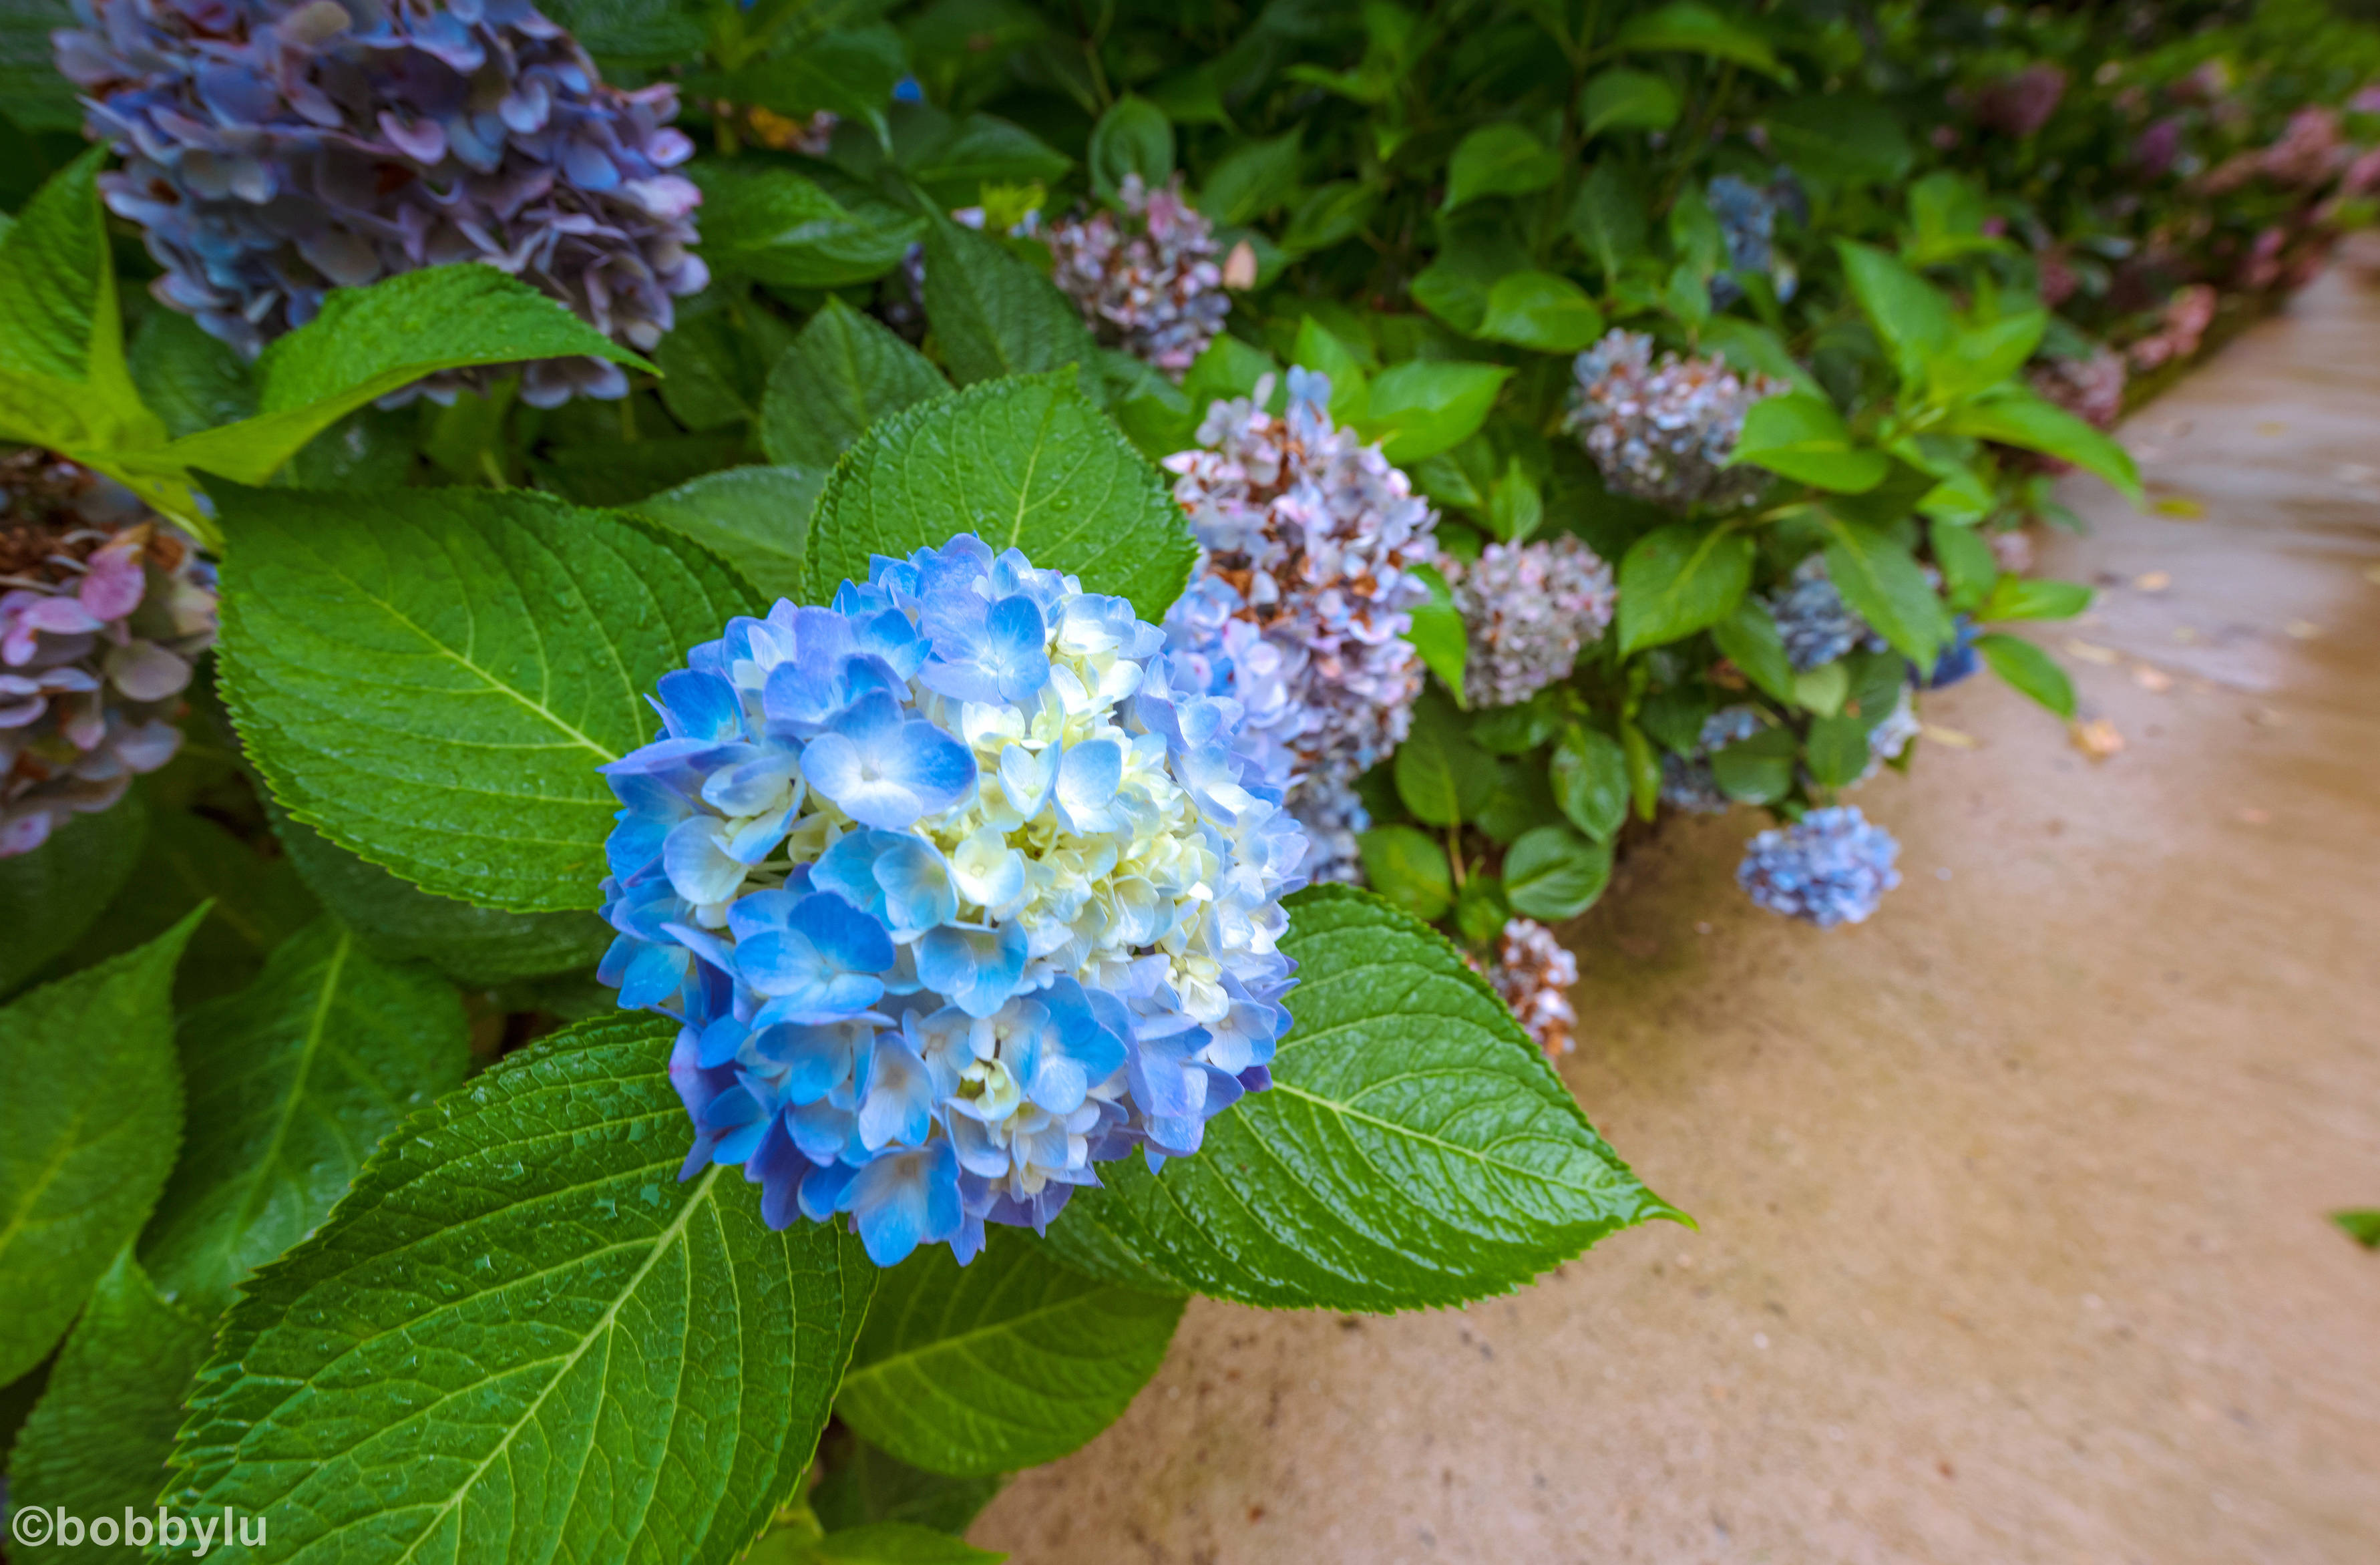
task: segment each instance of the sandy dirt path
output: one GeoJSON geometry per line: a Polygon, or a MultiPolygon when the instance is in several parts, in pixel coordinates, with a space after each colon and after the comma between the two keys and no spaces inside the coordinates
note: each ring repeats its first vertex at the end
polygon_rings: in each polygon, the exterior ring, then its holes
{"type": "Polygon", "coordinates": [[[2046,634],[2125,750],[2094,763],[2042,712],[1983,679],[1927,703],[1933,738],[1912,776],[1880,778],[1859,801],[1901,838],[1906,882],[1868,926],[1820,934],[1750,908],[1730,881],[1750,813],[1669,831],[1580,927],[1582,1045],[1563,1072],[1590,1114],[1653,1186],[1701,1221],[1625,1233],[1521,1293],[1459,1311],[1362,1320],[1193,1302],[1167,1365],[1117,1426],[1084,1451],[1014,1483],[973,1533],[1026,1565],[1852,1561],[2369,1564],[2380,1559],[2380,1256],[2350,1245],[2324,1214],[2380,1200],[2380,287],[2334,274],[2124,430],[2161,505],[2138,515],[2093,481],[2067,482],[2094,532],[2047,547],[2045,569],[2105,589],[2087,621],[2046,634]]]}

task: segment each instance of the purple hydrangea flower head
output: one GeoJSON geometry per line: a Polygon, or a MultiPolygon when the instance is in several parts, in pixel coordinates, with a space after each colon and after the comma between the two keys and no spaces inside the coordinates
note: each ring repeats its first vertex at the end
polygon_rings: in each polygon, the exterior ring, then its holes
{"type": "Polygon", "coordinates": [[[655,740],[604,769],[623,806],[609,842],[604,912],[619,935],[599,971],[626,1006],[657,1009],[682,1023],[672,1068],[695,1131],[686,1169],[742,1165],[775,1226],[847,1213],[880,1265],[940,1241],[970,1260],[989,1221],[1044,1227],[1099,1164],[1138,1149],[1152,1163],[1198,1151],[1207,1120],[1269,1080],[1293,966],[1280,952],[1283,895],[1303,883],[1306,839],[1281,799],[1234,751],[1244,720],[1125,603],[965,535],[904,560],[877,557],[867,583],[845,581],[828,608],[778,603],[765,618],[739,617],[659,683],[655,740]]]}
{"type": "Polygon", "coordinates": [[[121,799],[133,776],[159,769],[177,752],[182,733],[172,722],[198,656],[215,640],[216,609],[212,572],[188,538],[151,515],[128,491],[75,464],[30,448],[0,459],[0,858],[33,850],[70,813],[104,811],[121,799]]]}
{"type": "Polygon", "coordinates": [[[1203,554],[1191,584],[1166,620],[1169,643],[1200,692],[1233,702],[1245,715],[1239,747],[1257,776],[1281,788],[1316,841],[1315,878],[1354,879],[1354,835],[1370,824],[1353,794],[1353,780],[1392,751],[1407,733],[1424,670],[1404,635],[1428,593],[1413,568],[1438,563],[1434,514],[1401,471],[1328,417],[1328,377],[1293,368],[1283,414],[1264,412],[1271,384],[1260,383],[1253,397],[1214,403],[1199,431],[1201,447],[1165,459],[1203,554]]]}
{"type": "Polygon", "coordinates": [[[1812,811],[1788,828],[1764,830],[1754,838],[1738,872],[1738,880],[1757,905],[1825,928],[1863,922],[1876,911],[1884,892],[1899,886],[1898,844],[1888,832],[1867,821],[1857,807],[1842,806],[1812,811]]]}
{"type": "Polygon", "coordinates": [[[1448,559],[1445,569],[1469,636],[1464,679],[1466,695],[1475,705],[1492,707],[1513,704],[1570,674],[1583,647],[1602,637],[1617,604],[1612,569],[1581,540],[1566,533],[1546,541],[1523,544],[1488,543],[1475,563],[1448,559]]]}
{"type": "MultiPolygon", "coordinates": [[[[693,153],[692,141],[674,128],[675,88],[666,82],[631,92],[606,86],[572,36],[520,0],[76,0],[82,26],[55,34],[59,68],[83,91],[91,134],[117,147],[126,163],[101,181],[108,206],[140,226],[163,273],[155,296],[248,353],[318,314],[327,290],[448,262],[482,261],[535,285],[619,341],[650,349],[673,324],[673,300],[702,288],[708,273],[691,251],[698,190],[674,169],[693,153]]],[[[551,407],[576,394],[617,397],[627,390],[624,372],[605,361],[574,359],[534,362],[523,372],[524,400],[551,407]]],[[[420,388],[443,398],[471,379],[458,373],[420,388]]]]}
{"type": "Polygon", "coordinates": [[[1102,210],[1051,225],[1047,238],[1055,258],[1054,281],[1075,301],[1100,341],[1124,350],[1179,380],[1220,329],[1231,307],[1211,223],[1182,195],[1179,177],[1152,190],[1135,175],[1126,175],[1118,190],[1118,211],[1102,210]]]}
{"type": "Polygon", "coordinates": [[[1682,358],[1670,351],[1653,361],[1651,336],[1617,328],[1576,358],[1569,422],[1612,490],[1680,509],[1698,507],[1723,509],[1749,505],[1770,480],[1761,469],[1726,467],[1752,402],[1790,389],[1785,384],[1756,373],[1741,377],[1718,358],[1682,358]]]}
{"type": "Polygon", "coordinates": [[[1787,586],[1768,595],[1767,603],[1786,649],[1791,666],[1797,672],[1806,672],[1839,659],[1858,646],[1879,651],[1887,644],[1846,602],[1829,576],[1823,555],[1811,555],[1798,566],[1787,586]]]}
{"type": "Polygon", "coordinates": [[[1759,708],[1749,704],[1738,704],[1719,709],[1703,721],[1692,754],[1663,753],[1660,801],[1694,814],[1723,814],[1732,803],[1718,787],[1708,759],[1715,752],[1750,738],[1766,725],[1759,708]]]}

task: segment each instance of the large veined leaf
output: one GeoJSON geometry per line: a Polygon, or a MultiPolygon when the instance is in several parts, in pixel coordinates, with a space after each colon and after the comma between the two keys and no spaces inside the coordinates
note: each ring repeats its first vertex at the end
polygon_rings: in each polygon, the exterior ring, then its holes
{"type": "Polygon", "coordinates": [[[1749,583],[1756,547],[1749,536],[1726,527],[1674,523],[1658,529],[1634,541],[1621,562],[1618,630],[1623,653],[1672,642],[1724,619],[1742,598],[1749,583]]]}
{"type": "Polygon", "coordinates": [[[562,912],[516,913],[484,908],[426,891],[334,844],[315,830],[275,811],[274,827],[290,863],[308,889],[355,935],[365,950],[386,962],[423,962],[466,988],[483,989],[593,967],[613,940],[614,932],[599,916],[581,909],[562,912]]]}
{"type": "Polygon", "coordinates": [[[1083,1445],[1118,1417],[1161,1362],[1185,1301],[1107,1284],[1059,1266],[1021,1236],[995,1231],[985,1253],[962,1269],[943,1247],[932,1247],[885,1273],[836,1404],[837,1414],[863,1437],[906,1462],[955,1476],[987,1475],[1050,1461],[1083,1445]]]}
{"type": "Polygon", "coordinates": [[[332,291],[316,319],[273,344],[263,359],[261,410],[256,417],[174,441],[156,455],[175,470],[201,471],[260,484],[322,430],[364,404],[437,372],[453,368],[578,356],[601,358],[649,371],[647,361],[613,342],[552,298],[488,264],[460,263],[430,267],[383,279],[369,287],[332,291]]]}
{"type": "Polygon", "coordinates": [[[140,856],[148,825],[147,811],[136,794],[106,812],[70,816],[39,849],[0,859],[0,924],[9,932],[0,943],[0,996],[6,996],[69,948],[95,922],[130,875],[140,856]]]}
{"type": "Polygon", "coordinates": [[[1369,894],[1330,885],[1297,894],[1283,950],[1300,962],[1300,983],[1287,999],[1295,1024],[1281,1044],[1271,1091],[1251,1094],[1208,1123],[1204,1149],[1150,1177],[1137,1162],[1115,1165],[1106,1190],[1079,1192],[1051,1232],[1087,1218],[1135,1260],[1200,1291],[1258,1305],[1378,1311],[1452,1303],[1513,1289],[1625,1225],[1681,1215],[1646,1189],[1603,1142],[1500,999],[1435,930],[1369,894]]]}
{"type": "Polygon", "coordinates": [[[880,324],[831,297],[771,369],[759,422],[759,437],[771,462],[827,471],[876,420],[918,402],[947,395],[951,388],[930,361],[880,324]]]}
{"type": "MultiPolygon", "coordinates": [[[[62,1349],[48,1383],[9,1456],[11,1504],[88,1518],[152,1511],[168,1479],[168,1461],[181,1416],[181,1399],[212,1336],[210,1321],[161,1297],[127,1248],[103,1277],[62,1349]]],[[[11,1540],[11,1558],[21,1565],[79,1565],[95,1559],[137,1562],[146,1551],[119,1542],[114,1548],[58,1544],[54,1534],[41,1546],[11,1540]]]]}
{"type": "Polygon", "coordinates": [[[718,636],[729,617],[753,608],[747,586],[706,550],[625,516],[584,510],[526,491],[409,490],[371,496],[230,488],[219,497],[228,536],[221,660],[227,700],[248,746],[282,806],[342,846],[439,894],[523,913],[594,907],[615,801],[596,768],[649,740],[656,725],[645,697],[694,643],[718,636]]]}
{"type": "Polygon", "coordinates": [[[1097,347],[1075,305],[1049,280],[990,238],[939,218],[926,229],[924,301],[929,321],[953,378],[962,384],[1094,363],[1097,347]]]}
{"type": "Polygon", "coordinates": [[[249,989],[197,1008],[181,1021],[177,1039],[188,1098],[186,1150],[147,1232],[143,1252],[151,1275],[170,1296],[212,1314],[230,1303],[235,1284],[314,1229],[346,1189],[374,1145],[407,1114],[462,1082],[468,1065],[468,1029],[456,991],[425,970],[391,968],[363,951],[352,932],[326,918],[284,943],[249,989]]]}
{"type": "Polygon", "coordinates": [[[117,295],[95,182],[106,152],[93,148],[44,183],[0,238],[0,437],[47,446],[81,457],[161,443],[164,426],[140,403],[126,366],[117,295]]]}
{"type": "Polygon", "coordinates": [[[853,1436],[829,1457],[821,1451],[823,1473],[808,1497],[819,1522],[831,1533],[880,1522],[904,1522],[949,1534],[962,1534],[1003,1485],[1001,1477],[957,1478],[915,1467],[853,1436]]]}
{"type": "Polygon", "coordinates": [[[875,1278],[855,1238],[809,1222],[775,1233],[760,1221],[758,1191],[719,1166],[679,1180],[689,1129],[666,1070],[673,1022],[629,1017],[581,1025],[514,1057],[412,1120],[381,1148],[323,1229],[250,1281],[197,1379],[167,1505],[195,1513],[224,1508],[266,1519],[270,1546],[225,1559],[454,1562],[458,1565],[577,1559],[698,1565],[736,1558],[793,1491],[817,1441],[875,1278]]]}
{"type": "Polygon", "coordinates": [[[0,1385],[15,1379],[42,1360],[73,1319],[85,1296],[147,1217],[170,1170],[182,1127],[181,1086],[173,1051],[171,994],[176,965],[202,912],[197,912],[146,947],[32,991],[1,1010],[0,1014],[0,1385]]]}
{"type": "Polygon", "coordinates": [[[625,507],[714,551],[738,569],[766,599],[796,596],[800,591],[809,522],[826,482],[828,469],[784,465],[722,468],[625,507]]]}
{"type": "Polygon", "coordinates": [[[824,603],[845,579],[865,581],[871,555],[905,556],[920,546],[941,546],[957,533],[974,532],[995,550],[1016,546],[1036,565],[1078,574],[1086,590],[1125,596],[1145,620],[1159,621],[1181,592],[1196,556],[1195,543],[1160,473],[1077,388],[1067,371],[972,385],[958,394],[917,405],[880,422],[849,451],[831,481],[811,524],[804,588],[809,601],[824,603]]]}

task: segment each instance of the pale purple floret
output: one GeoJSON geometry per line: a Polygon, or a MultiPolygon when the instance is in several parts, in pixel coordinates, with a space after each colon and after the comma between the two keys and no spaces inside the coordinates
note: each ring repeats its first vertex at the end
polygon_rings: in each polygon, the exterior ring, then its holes
{"type": "Polygon", "coordinates": [[[1159,630],[1074,581],[965,536],[905,560],[877,559],[867,584],[844,582],[830,609],[779,603],[765,619],[739,618],[660,683],[661,735],[605,771],[624,807],[609,844],[604,913],[619,934],[600,972],[625,1005],[663,1010],[683,1024],[671,1069],[695,1131],[686,1171],[740,1164],[774,1226],[848,1213],[873,1259],[891,1265],[922,1243],[948,1242],[964,1262],[981,1248],[987,1221],[1044,1227],[1099,1164],[1139,1149],[1151,1164],[1197,1152],[1211,1117],[1267,1083],[1291,982],[1280,897],[1303,883],[1304,835],[1234,751],[1240,709],[1182,680],[1159,630]]]}
{"type": "MultiPolygon", "coordinates": [[[[674,128],[677,89],[666,81],[631,92],[606,86],[571,35],[519,0],[76,0],[80,27],[55,34],[59,69],[83,91],[89,133],[122,153],[124,166],[100,178],[110,209],[140,225],[163,272],[153,293],[248,354],[320,312],[326,292],[432,265],[480,261],[532,283],[618,342],[649,350],[674,324],[674,300],[701,289],[708,272],[692,251],[698,190],[674,170],[693,153],[691,140],[674,128]]],[[[621,397],[628,386],[620,366],[589,358],[528,363],[521,395],[534,406],[553,406],[574,395],[621,397]]],[[[444,400],[484,373],[458,371],[414,388],[444,400]]]]}
{"type": "Polygon", "coordinates": [[[1840,806],[1813,811],[1788,828],[1765,830],[1754,838],[1738,872],[1738,880],[1757,905],[1824,928],[1863,922],[1876,911],[1884,893],[1900,884],[1895,862],[1900,848],[1889,833],[1867,821],[1857,807],[1840,806]]]}
{"type": "Polygon", "coordinates": [[[1380,453],[1330,420],[1328,377],[1293,368],[1286,410],[1276,417],[1262,410],[1271,385],[1260,382],[1256,397],[1214,403],[1199,431],[1201,446],[1165,460],[1203,554],[1190,586],[1166,618],[1170,644],[1199,691],[1234,702],[1245,714],[1240,746],[1259,775],[1285,789],[1290,806],[1315,839],[1314,878],[1353,880],[1357,873],[1354,837],[1369,824],[1352,792],[1354,778],[1391,752],[1407,732],[1425,671],[1405,635],[1429,592],[1414,568],[1439,563],[1434,513],[1380,453]]]}
{"type": "Polygon", "coordinates": [[[213,642],[217,629],[213,573],[187,537],[151,515],[128,490],[86,470],[37,449],[0,458],[0,858],[31,851],[72,813],[103,811],[120,801],[134,776],[161,768],[177,752],[182,735],[173,721],[197,659],[213,642]]]}

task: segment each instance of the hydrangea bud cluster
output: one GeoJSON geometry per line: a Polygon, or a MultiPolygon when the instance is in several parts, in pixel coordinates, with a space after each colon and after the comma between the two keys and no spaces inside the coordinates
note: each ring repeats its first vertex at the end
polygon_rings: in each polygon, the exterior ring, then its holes
{"type": "Polygon", "coordinates": [[[1692,813],[1717,814],[1725,813],[1732,803],[1718,787],[1708,758],[1716,752],[1752,737],[1765,725],[1759,708],[1747,703],[1721,708],[1706,719],[1698,734],[1692,754],[1663,753],[1662,762],[1661,801],[1692,813]]]}
{"type": "Polygon", "coordinates": [[[1542,543],[1487,544],[1475,563],[1449,559],[1444,569],[1467,630],[1468,645],[1464,675],[1465,692],[1472,704],[1491,707],[1512,705],[1570,674],[1583,647],[1599,638],[1610,623],[1617,599],[1612,569],[1577,537],[1565,534],[1542,543]]]}
{"type": "Polygon", "coordinates": [[[1731,174],[1712,178],[1706,189],[1707,202],[1720,227],[1732,275],[1721,275],[1710,280],[1713,307],[1723,310],[1744,297],[1737,275],[1770,275],[1779,300],[1790,301],[1798,290],[1798,273],[1791,261],[1778,254],[1774,243],[1775,223],[1781,210],[1797,212],[1797,220],[1806,220],[1806,203],[1797,182],[1787,173],[1764,189],[1731,174]]]}
{"type": "Polygon", "coordinates": [[[1122,348],[1178,380],[1221,328],[1231,307],[1211,222],[1183,197],[1178,175],[1162,187],[1150,190],[1137,175],[1126,175],[1118,189],[1118,211],[1103,210],[1052,224],[1047,237],[1055,260],[1054,280],[1075,302],[1102,343],[1122,348]]]}
{"type": "Polygon", "coordinates": [[[176,753],[182,735],[171,720],[197,657],[213,643],[217,621],[212,572],[185,536],[149,514],[128,491],[78,466],[36,449],[0,458],[0,859],[32,850],[71,813],[104,811],[120,800],[134,775],[157,770],[176,753]]]}
{"type": "Polygon", "coordinates": [[[1179,681],[1161,630],[1136,619],[1130,605],[966,535],[903,561],[878,557],[867,583],[844,582],[829,609],[779,603],[764,620],[740,617],[660,682],[661,737],[604,770],[624,806],[609,843],[604,912],[619,935],[599,971],[625,1006],[659,1009],[682,1023],[670,1068],[696,1130],[685,1172],[741,1164],[773,1226],[849,1213],[872,1259],[889,1266],[922,1243],[949,1242],[963,1263],[981,1249],[987,1221],[1044,1227],[1099,1164],[1140,1148],[1152,1164],[1198,1151],[1207,1119],[1270,1082],[1268,1066],[1288,1021],[1281,896],[1301,884],[1305,840],[1273,789],[1247,783],[1233,750],[1241,712],[1179,681]]]}
{"type": "Polygon", "coordinates": [[[1549,928],[1531,919],[1514,916],[1503,925],[1496,960],[1488,973],[1490,983],[1526,1032],[1548,1057],[1558,1057],[1574,1050],[1573,1028],[1577,1019],[1566,991],[1579,977],[1576,958],[1561,946],[1549,928]]]}
{"type": "MultiPolygon", "coordinates": [[[[675,89],[665,82],[630,92],[605,86],[572,36],[520,0],[76,0],[82,26],[55,35],[59,68],[84,92],[91,134],[115,145],[126,163],[100,182],[109,207],[140,225],[163,272],[155,295],[247,353],[317,315],[326,291],[448,262],[481,261],[538,286],[612,337],[648,349],[673,325],[673,299],[702,288],[708,272],[692,252],[697,187],[671,170],[692,154],[692,141],[674,128],[675,89]]],[[[534,406],[553,406],[576,394],[616,398],[627,390],[622,369],[602,360],[567,359],[527,365],[521,395],[534,406]]],[[[469,377],[447,375],[423,388],[447,397],[469,377]]]]}
{"type": "Polygon", "coordinates": [[[1656,365],[1649,335],[1616,329],[1577,357],[1569,422],[1612,490],[1680,509],[1699,506],[1723,509],[1750,504],[1768,483],[1768,474],[1755,468],[1726,468],[1752,402],[1790,389],[1784,384],[1756,373],[1741,378],[1718,358],[1686,358],[1666,351],[1656,365]]]}
{"type": "Polygon", "coordinates": [[[1412,568],[1439,563],[1434,514],[1402,472],[1328,417],[1329,378],[1292,368],[1284,413],[1268,414],[1269,378],[1251,397],[1213,403],[1199,431],[1200,447],[1167,458],[1176,495],[1203,550],[1196,572],[1165,621],[1169,641],[1191,689],[1235,703],[1246,715],[1240,748],[1258,776],[1285,790],[1291,807],[1316,839],[1315,878],[1354,879],[1354,835],[1370,825],[1352,783],[1404,740],[1424,671],[1404,633],[1428,592],[1412,568]]]}
{"type": "Polygon", "coordinates": [[[1900,884],[1895,863],[1900,847],[1888,832],[1867,821],[1857,807],[1840,806],[1812,811],[1788,828],[1764,830],[1753,838],[1738,872],[1738,881],[1757,905],[1824,928],[1863,922],[1876,910],[1883,894],[1900,884]]]}
{"type": "Polygon", "coordinates": [[[1846,602],[1828,573],[1823,555],[1811,555],[1797,567],[1788,585],[1766,598],[1794,672],[1805,672],[1831,663],[1863,643],[1877,651],[1887,644],[1846,602]]]}

